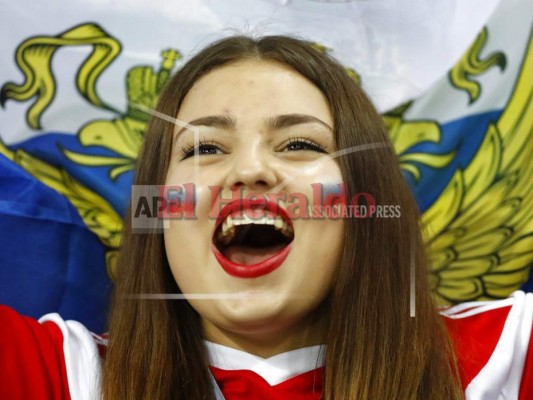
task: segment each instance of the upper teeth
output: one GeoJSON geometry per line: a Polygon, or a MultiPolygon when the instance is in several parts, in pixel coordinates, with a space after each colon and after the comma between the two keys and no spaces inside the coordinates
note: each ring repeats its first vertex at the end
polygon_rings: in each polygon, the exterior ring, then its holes
{"type": "Polygon", "coordinates": [[[270,225],[275,227],[275,229],[281,231],[286,236],[292,236],[293,230],[291,226],[280,216],[264,216],[260,218],[255,218],[253,219],[245,215],[238,218],[233,218],[230,214],[222,224],[222,228],[217,235],[217,239],[226,245],[229,244],[234,237],[236,232],[236,226],[255,224],[262,225],[270,225]]]}

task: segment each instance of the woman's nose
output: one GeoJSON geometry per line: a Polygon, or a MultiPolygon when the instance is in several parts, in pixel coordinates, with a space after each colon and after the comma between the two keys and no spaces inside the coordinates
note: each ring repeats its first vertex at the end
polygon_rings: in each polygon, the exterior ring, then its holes
{"type": "Polygon", "coordinates": [[[228,175],[227,184],[232,191],[237,190],[241,188],[245,188],[251,191],[264,191],[273,188],[278,182],[278,178],[268,155],[256,150],[252,150],[235,155],[230,173],[228,175]]]}

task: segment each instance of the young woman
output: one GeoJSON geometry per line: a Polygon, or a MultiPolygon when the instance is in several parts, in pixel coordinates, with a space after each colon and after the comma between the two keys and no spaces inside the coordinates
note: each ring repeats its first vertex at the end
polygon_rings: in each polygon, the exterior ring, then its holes
{"type": "MultiPolygon", "coordinates": [[[[277,36],[255,39],[240,37],[227,38],[202,50],[175,75],[159,99],[156,117],[151,121],[138,162],[135,185],[164,185],[168,188],[194,187],[194,216],[168,219],[162,232],[138,233],[127,217],[102,378],[96,344],[103,342],[73,322],[65,322],[54,314],[37,323],[4,309],[2,318],[13,327],[6,340],[23,349],[27,359],[33,358],[32,373],[47,384],[50,393],[91,398],[117,399],[454,399],[467,398],[528,398],[532,393],[532,356],[526,360],[530,336],[533,299],[519,292],[507,301],[459,306],[439,315],[433,303],[427,277],[427,262],[419,228],[417,207],[402,176],[385,128],[371,103],[338,63],[301,40],[277,36]],[[318,198],[371,198],[379,204],[400,206],[400,218],[364,218],[360,215],[338,218],[305,211],[318,198]],[[182,294],[186,300],[131,298],[138,294],[182,294]],[[416,317],[410,317],[411,283],[416,282],[416,317]]],[[[24,374],[13,373],[10,389],[14,391],[24,374]]]]}

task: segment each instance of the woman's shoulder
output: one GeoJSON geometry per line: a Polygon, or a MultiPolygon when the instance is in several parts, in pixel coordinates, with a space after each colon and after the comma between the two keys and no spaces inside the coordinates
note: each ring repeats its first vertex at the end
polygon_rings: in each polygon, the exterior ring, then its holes
{"type": "Polygon", "coordinates": [[[101,369],[101,357],[105,354],[106,338],[92,333],[79,322],[63,320],[58,314],[48,314],[37,320],[24,316],[5,306],[0,306],[0,373],[4,382],[0,388],[0,398],[65,399],[87,399],[98,398],[101,369]]]}
{"type": "Polygon", "coordinates": [[[493,301],[465,303],[441,310],[447,327],[453,342],[459,366],[460,375],[467,398],[478,399],[487,399],[498,398],[502,395],[510,399],[533,399],[533,342],[531,338],[533,319],[533,294],[516,291],[507,299],[493,301]]]}

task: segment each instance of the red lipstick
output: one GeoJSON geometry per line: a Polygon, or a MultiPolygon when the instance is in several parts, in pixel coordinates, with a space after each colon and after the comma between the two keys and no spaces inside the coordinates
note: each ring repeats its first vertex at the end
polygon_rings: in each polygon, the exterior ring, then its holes
{"type": "Polygon", "coordinates": [[[279,224],[279,218],[283,219],[284,227],[284,233],[290,227],[291,233],[293,230],[292,223],[286,211],[277,204],[271,201],[264,199],[246,199],[232,201],[222,208],[217,218],[213,235],[212,250],[216,259],[226,273],[232,276],[242,278],[255,278],[266,275],[280,267],[287,257],[291,249],[291,243],[292,239],[283,243],[276,243],[265,248],[246,247],[238,244],[229,249],[223,246],[219,248],[215,239],[215,236],[220,229],[225,220],[230,216],[235,220],[241,218],[247,217],[253,220],[264,217],[277,219],[279,224]],[[243,258],[248,261],[245,265],[236,261],[236,257],[241,263],[243,258]],[[249,262],[259,258],[261,260],[255,263],[249,262]],[[233,260],[229,258],[228,253],[233,254],[233,260]],[[267,258],[262,259],[266,254],[267,258]]]}
{"type": "Polygon", "coordinates": [[[227,258],[219,251],[215,245],[212,245],[213,252],[217,260],[223,269],[230,275],[241,278],[256,278],[270,273],[278,268],[285,260],[291,250],[291,246],[289,244],[279,252],[259,263],[249,265],[239,264],[232,261],[227,258]]]}

